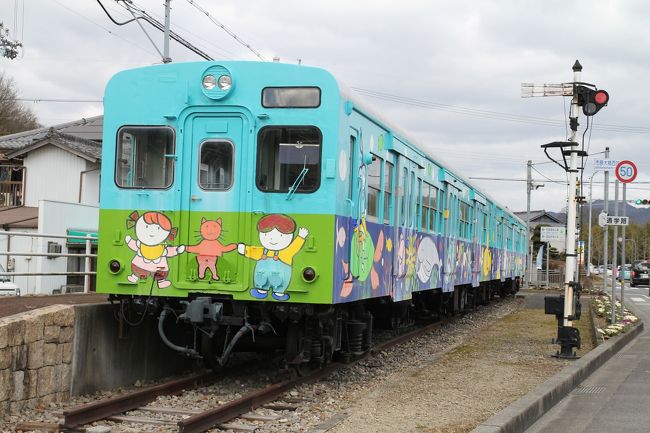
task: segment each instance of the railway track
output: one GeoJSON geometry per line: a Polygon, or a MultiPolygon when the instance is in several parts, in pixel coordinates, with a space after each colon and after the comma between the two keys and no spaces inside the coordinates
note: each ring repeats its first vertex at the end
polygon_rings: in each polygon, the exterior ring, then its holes
{"type": "MultiPolygon", "coordinates": [[[[162,407],[150,404],[161,396],[178,394],[191,389],[210,384],[216,379],[214,374],[208,372],[196,374],[122,395],[76,407],[63,411],[63,423],[46,426],[41,424],[38,429],[53,431],[82,431],[84,425],[101,420],[163,425],[170,427],[176,426],[176,431],[185,433],[202,432],[216,427],[238,431],[254,431],[260,426],[246,423],[250,421],[263,422],[271,422],[281,419],[282,415],[270,414],[263,415],[252,413],[255,409],[264,408],[273,411],[295,410],[304,399],[284,396],[299,385],[317,381],[344,367],[349,366],[367,358],[369,354],[351,362],[345,363],[335,362],[301,376],[278,382],[259,390],[254,391],[205,411],[162,407]],[[132,411],[149,414],[134,416],[124,414],[132,411]]],[[[445,324],[443,320],[401,334],[374,345],[370,354],[386,350],[418,336],[431,332],[445,324]]],[[[24,424],[20,427],[30,427],[24,424]]]]}

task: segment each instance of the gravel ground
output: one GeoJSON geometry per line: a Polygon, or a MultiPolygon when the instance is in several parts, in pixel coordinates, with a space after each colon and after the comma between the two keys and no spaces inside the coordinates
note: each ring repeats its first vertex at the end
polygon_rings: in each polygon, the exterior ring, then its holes
{"type": "MultiPolygon", "coordinates": [[[[241,420],[237,423],[257,426],[256,431],[262,433],[293,432],[330,432],[334,433],[393,432],[454,433],[466,432],[558,371],[568,363],[548,356],[558,347],[549,343],[555,332],[556,321],[539,310],[524,309],[522,298],[510,298],[456,318],[442,328],[338,371],[325,380],[302,386],[286,394],[287,401],[297,406],[296,410],[275,411],[268,409],[257,409],[256,414],[278,416],[273,422],[241,420]]],[[[151,405],[190,410],[204,410],[281,379],[289,373],[270,362],[259,362],[255,367],[231,374],[210,387],[186,392],[182,396],[164,397],[151,405]]],[[[17,421],[57,421],[64,407],[52,404],[11,418],[0,424],[0,431],[13,431],[17,421]]],[[[113,432],[175,432],[173,427],[109,422],[104,421],[98,424],[109,426],[113,432]]],[[[69,407],[111,395],[103,392],[101,395],[78,397],[64,406],[69,407]]],[[[586,330],[581,329],[584,344],[588,340],[586,330]]],[[[135,412],[129,415],[152,416],[146,413],[135,412]]],[[[181,419],[177,416],[167,419],[181,419]]]]}

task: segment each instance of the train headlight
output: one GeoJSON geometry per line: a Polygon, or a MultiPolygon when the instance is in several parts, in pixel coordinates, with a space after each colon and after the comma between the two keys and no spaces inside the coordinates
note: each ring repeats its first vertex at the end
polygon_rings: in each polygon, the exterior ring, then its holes
{"type": "Polygon", "coordinates": [[[109,262],[109,269],[111,273],[117,274],[121,269],[121,263],[117,260],[114,259],[109,262]]]}
{"type": "Polygon", "coordinates": [[[212,75],[207,75],[203,77],[203,79],[202,84],[204,89],[209,90],[211,90],[216,86],[217,82],[216,78],[212,75]]]}
{"type": "Polygon", "coordinates": [[[317,274],[313,267],[307,267],[302,270],[302,277],[304,281],[310,283],[314,281],[317,277],[317,274]]]}
{"type": "Polygon", "coordinates": [[[227,91],[231,88],[232,84],[232,78],[228,75],[221,75],[217,81],[218,85],[221,90],[227,91]]]}
{"type": "Polygon", "coordinates": [[[204,95],[213,100],[222,100],[232,93],[235,86],[235,80],[232,74],[228,69],[221,65],[213,65],[204,70],[201,76],[201,89],[204,95]]]}

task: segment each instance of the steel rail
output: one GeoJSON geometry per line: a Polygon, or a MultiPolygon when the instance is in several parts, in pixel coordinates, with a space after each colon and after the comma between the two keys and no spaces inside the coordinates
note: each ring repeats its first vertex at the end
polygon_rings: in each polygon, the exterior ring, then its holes
{"type": "Polygon", "coordinates": [[[116,414],[135,409],[154,400],[159,396],[177,394],[188,388],[196,387],[214,378],[214,375],[210,372],[202,372],[184,378],[145,388],[134,392],[104,400],[72,408],[63,412],[64,420],[62,427],[67,428],[72,428],[103,419],[116,414]]]}
{"type": "Polygon", "coordinates": [[[369,357],[370,353],[385,350],[411,339],[425,334],[440,328],[443,322],[436,322],[418,329],[404,333],[374,346],[370,352],[350,363],[341,363],[337,362],[329,364],[304,376],[291,379],[269,386],[265,388],[224,404],[218,407],[182,420],[178,424],[180,433],[200,433],[238,417],[276,399],[288,390],[305,383],[316,381],[343,367],[354,364],[369,357]]]}

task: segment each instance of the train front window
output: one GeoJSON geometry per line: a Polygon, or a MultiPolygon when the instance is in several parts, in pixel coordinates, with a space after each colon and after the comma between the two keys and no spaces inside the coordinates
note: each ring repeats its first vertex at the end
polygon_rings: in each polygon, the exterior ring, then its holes
{"type": "Polygon", "coordinates": [[[232,186],[233,180],[233,144],[227,141],[208,141],[201,144],[200,156],[199,179],[199,185],[202,189],[209,190],[227,190],[232,186]]]}
{"type": "Polygon", "coordinates": [[[170,187],[173,181],[174,165],[175,138],[173,129],[168,127],[129,126],[121,128],[117,135],[117,149],[115,171],[115,181],[118,186],[124,188],[142,188],[161,189],[170,187]]]}
{"type": "Polygon", "coordinates": [[[256,183],[259,190],[266,192],[284,192],[293,191],[299,193],[309,193],[317,190],[320,185],[320,174],[322,135],[318,128],[311,126],[271,126],[261,129],[258,138],[258,147],[256,169],[256,183]]]}

